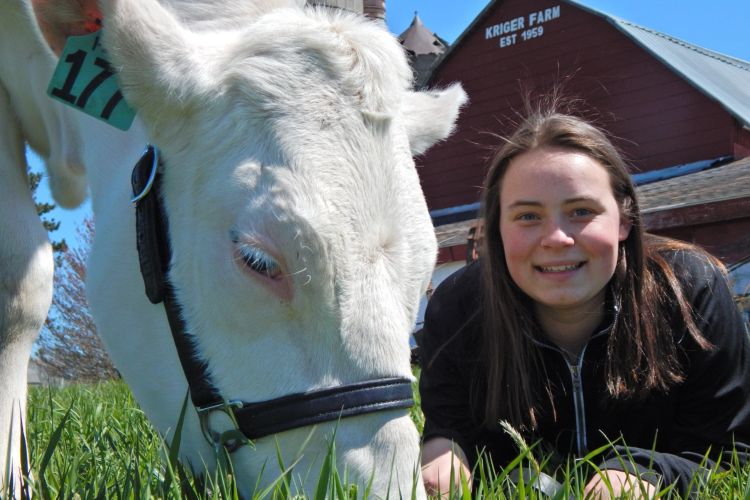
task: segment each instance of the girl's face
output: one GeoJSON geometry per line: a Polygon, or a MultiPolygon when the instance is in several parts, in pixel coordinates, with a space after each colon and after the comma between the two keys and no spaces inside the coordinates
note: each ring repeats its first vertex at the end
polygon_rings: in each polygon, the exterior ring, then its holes
{"type": "Polygon", "coordinates": [[[543,309],[555,311],[589,311],[602,305],[606,285],[614,273],[618,257],[618,244],[627,238],[631,227],[622,215],[612,191],[608,172],[599,162],[583,153],[561,148],[541,148],[521,154],[511,161],[501,182],[500,199],[500,228],[507,266],[514,282],[543,309]]]}

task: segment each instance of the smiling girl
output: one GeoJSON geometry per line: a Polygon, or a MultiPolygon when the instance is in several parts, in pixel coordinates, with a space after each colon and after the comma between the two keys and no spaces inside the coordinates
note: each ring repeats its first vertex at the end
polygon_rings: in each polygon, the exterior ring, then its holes
{"type": "Polygon", "coordinates": [[[482,205],[485,224],[483,258],[446,279],[434,294],[426,311],[420,386],[425,422],[423,453],[423,476],[429,491],[447,491],[451,482],[458,484],[458,472],[468,477],[481,451],[497,466],[505,466],[520,453],[499,422],[507,421],[533,443],[560,456],[581,457],[605,444],[614,443],[602,460],[602,473],[588,480],[586,491],[600,497],[627,492],[652,496],[659,485],[673,484],[685,494],[692,478],[736,450],[742,457],[750,438],[750,346],[718,261],[693,245],[644,234],[636,194],[623,160],[603,132],[577,117],[541,112],[531,115],[496,154],[486,179],[482,205]]]}

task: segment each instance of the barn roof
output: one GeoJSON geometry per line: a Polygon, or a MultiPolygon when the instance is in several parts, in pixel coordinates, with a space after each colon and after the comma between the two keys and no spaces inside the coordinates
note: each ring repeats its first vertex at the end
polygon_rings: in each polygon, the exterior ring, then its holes
{"type": "Polygon", "coordinates": [[[647,213],[730,200],[750,197],[750,156],[721,166],[694,173],[643,185],[637,188],[640,196],[641,212],[647,213]]]}
{"type": "MultiPolygon", "coordinates": [[[[642,26],[582,4],[574,0],[562,0],[567,3],[606,20],[669,68],[709,97],[717,101],[731,114],[750,128],[750,62],[739,59],[706,49],[642,26]]],[[[482,23],[485,18],[501,0],[492,0],[459,37],[433,68],[433,72],[461,46],[463,41],[482,23]]]]}
{"type": "Polygon", "coordinates": [[[448,43],[428,29],[423,23],[416,12],[414,18],[410,26],[399,36],[399,40],[407,52],[415,77],[414,87],[418,89],[424,86],[431,74],[431,71],[439,57],[448,49],[448,43]]]}
{"type": "Polygon", "coordinates": [[[424,25],[416,12],[411,25],[398,37],[404,47],[413,52],[418,56],[424,54],[442,54],[447,49],[447,44],[424,25]]]}

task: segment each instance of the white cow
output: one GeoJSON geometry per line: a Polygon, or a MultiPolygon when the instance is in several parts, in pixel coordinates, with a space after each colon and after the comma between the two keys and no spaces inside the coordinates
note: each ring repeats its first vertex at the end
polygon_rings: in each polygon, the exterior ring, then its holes
{"type": "MultiPolygon", "coordinates": [[[[45,155],[58,202],[71,204],[80,198],[82,164],[86,167],[97,229],[89,265],[88,296],[97,325],[111,356],[151,421],[166,435],[174,426],[188,388],[162,307],[148,302],[139,269],[129,177],[147,141],[158,145],[164,155],[163,202],[168,217],[172,256],[170,275],[189,332],[208,367],[214,385],[226,399],[257,402],[292,394],[386,377],[410,377],[408,335],[435,262],[436,243],[412,158],[449,134],[465,95],[459,86],[432,93],[410,92],[411,74],[400,45],[379,24],[339,11],[303,8],[294,0],[248,2],[124,0],[103,2],[105,43],[120,77],[126,98],[140,115],[130,132],[121,132],[73,110],[63,110],[44,95],[53,59],[31,17],[31,8],[23,0],[5,0],[11,7],[0,16],[0,118],[2,122],[2,192],[3,214],[24,215],[0,221],[3,234],[23,233],[23,237],[0,239],[4,267],[0,327],[0,437],[10,425],[11,413],[25,401],[25,368],[31,344],[49,303],[50,252],[22,182],[24,140],[45,155]],[[6,255],[21,256],[29,264],[9,266],[6,255]]],[[[353,481],[364,485],[374,476],[373,493],[410,494],[418,460],[418,435],[404,409],[379,412],[282,432],[237,449],[231,456],[241,492],[250,493],[264,468],[260,484],[268,484],[280,474],[276,458],[277,442],[287,465],[297,461],[295,482],[310,492],[335,429],[338,466],[353,481]]],[[[59,50],[64,37],[98,15],[97,7],[82,0],[70,2],[35,0],[34,5],[49,46],[59,50]]],[[[196,411],[189,407],[181,447],[182,458],[200,469],[214,466],[215,453],[201,431],[196,411]]],[[[212,419],[213,430],[228,430],[230,422],[212,419]]],[[[13,458],[19,456],[17,431],[10,440],[13,458]]]]}

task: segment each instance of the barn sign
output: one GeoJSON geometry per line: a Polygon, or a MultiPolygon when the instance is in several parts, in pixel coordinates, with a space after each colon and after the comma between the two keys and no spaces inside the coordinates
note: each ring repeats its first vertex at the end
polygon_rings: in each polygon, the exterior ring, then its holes
{"type": "Polygon", "coordinates": [[[560,18],[560,4],[543,10],[536,10],[524,15],[489,26],[485,28],[485,39],[488,40],[498,38],[498,47],[504,48],[533,39],[538,38],[544,35],[544,23],[560,18]]]}

